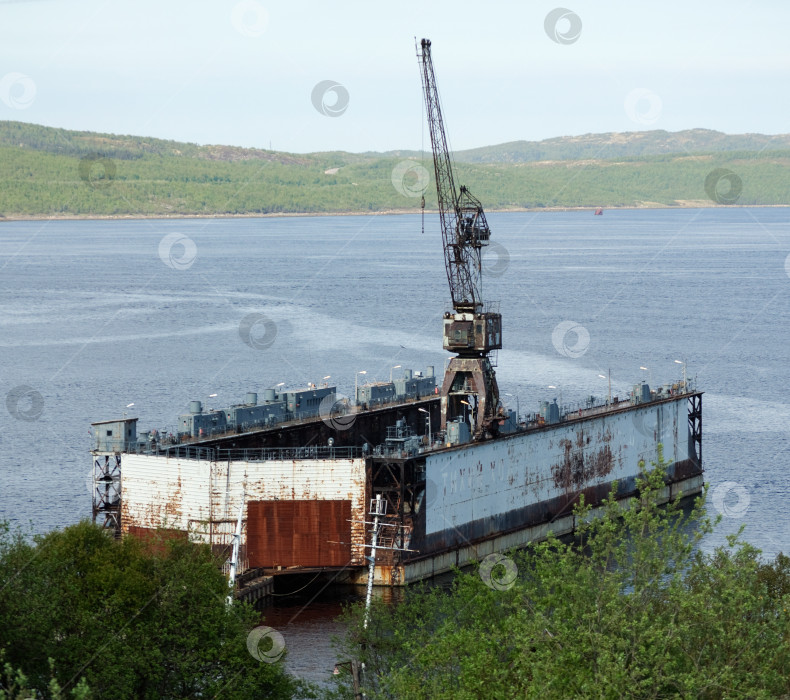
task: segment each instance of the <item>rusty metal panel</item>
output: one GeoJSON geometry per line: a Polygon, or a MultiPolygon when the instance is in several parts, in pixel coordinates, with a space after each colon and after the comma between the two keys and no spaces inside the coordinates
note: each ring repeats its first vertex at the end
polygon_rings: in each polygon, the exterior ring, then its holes
{"type": "Polygon", "coordinates": [[[276,500],[272,501],[250,501],[247,505],[247,550],[250,567],[315,567],[348,565],[351,559],[350,530],[351,500],[276,500]]]}
{"type": "Polygon", "coordinates": [[[202,521],[209,519],[209,482],[212,463],[205,461],[132,454],[124,454],[121,484],[122,494],[122,524],[125,533],[133,526],[153,529],[164,528],[187,531],[189,519],[202,521]]]}
{"type": "Polygon", "coordinates": [[[426,456],[427,491],[430,495],[426,504],[426,535],[445,532],[468,533],[467,524],[475,522],[474,537],[487,537],[505,529],[521,526],[526,513],[531,517],[549,517],[557,514],[538,512],[545,503],[561,508],[573,502],[581,492],[604,493],[613,480],[632,482],[639,472],[639,462],[643,461],[648,465],[657,459],[657,442],[664,444],[664,459],[682,465],[689,459],[686,411],[687,397],[674,401],[640,405],[626,411],[599,415],[586,420],[571,421],[493,441],[467,445],[426,456]]]}
{"type": "Polygon", "coordinates": [[[174,529],[165,529],[163,528],[155,529],[131,525],[128,529],[128,534],[138,538],[146,542],[157,551],[164,551],[166,541],[170,540],[187,539],[187,533],[183,531],[174,529]]]}
{"type": "MultiPolygon", "coordinates": [[[[323,501],[348,500],[352,510],[345,520],[352,519],[351,532],[344,540],[352,542],[351,559],[354,564],[364,564],[365,467],[364,458],[342,459],[240,461],[211,461],[129,454],[124,456],[122,485],[122,521],[125,533],[132,527],[156,528],[164,527],[187,532],[192,541],[201,541],[216,547],[231,545],[242,500],[323,501]]],[[[243,515],[242,548],[246,543],[246,507],[243,515]]]]}
{"type": "MultiPolygon", "coordinates": [[[[248,504],[252,501],[333,501],[346,500],[351,503],[351,534],[343,540],[352,542],[351,559],[353,564],[364,564],[364,559],[365,479],[365,463],[363,458],[345,459],[333,459],[218,462],[214,466],[211,478],[211,508],[214,539],[233,536],[228,526],[220,526],[220,521],[234,523],[244,493],[248,504]]],[[[242,543],[246,542],[247,534],[243,532],[242,543]]],[[[245,525],[249,516],[245,514],[245,525]]]]}

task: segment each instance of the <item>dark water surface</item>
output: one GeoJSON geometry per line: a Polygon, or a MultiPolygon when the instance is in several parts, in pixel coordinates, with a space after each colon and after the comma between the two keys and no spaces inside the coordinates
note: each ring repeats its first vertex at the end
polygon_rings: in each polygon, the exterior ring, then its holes
{"type": "MultiPolygon", "coordinates": [[[[442,368],[441,316],[449,297],[437,224],[431,216],[423,236],[417,215],[156,221],[4,222],[0,227],[0,517],[42,532],[90,517],[90,422],[127,414],[140,417],[139,429],[171,429],[192,398],[214,408],[241,401],[246,391],[260,391],[279,383],[302,385],[330,374],[342,393],[352,395],[355,373],[364,370],[367,378],[388,379],[391,366],[442,368]],[[244,343],[239,332],[240,321],[250,313],[265,313],[277,326],[273,344],[261,351],[244,343]]],[[[606,394],[605,374],[611,369],[615,393],[624,394],[634,382],[650,377],[656,384],[679,379],[682,359],[703,390],[703,458],[713,497],[708,508],[725,514],[720,527],[704,544],[712,548],[745,522],[745,538],[769,555],[790,550],[790,516],[785,505],[790,495],[790,337],[787,321],[790,304],[790,209],[612,210],[597,218],[591,212],[490,214],[495,243],[486,259],[485,297],[501,301],[505,349],[499,352],[498,381],[524,413],[560,393],[565,403],[606,394]],[[583,353],[573,358],[552,342],[552,333],[562,321],[575,321],[590,335],[583,353]]],[[[325,641],[337,630],[337,597],[316,602],[292,619],[294,610],[272,609],[286,637],[293,672],[312,678],[331,671],[333,657],[325,641]]]]}

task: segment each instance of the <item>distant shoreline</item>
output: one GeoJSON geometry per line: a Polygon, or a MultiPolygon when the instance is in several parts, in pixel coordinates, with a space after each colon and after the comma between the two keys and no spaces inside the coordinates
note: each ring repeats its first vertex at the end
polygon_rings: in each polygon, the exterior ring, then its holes
{"type": "MultiPolygon", "coordinates": [[[[405,209],[394,209],[374,212],[364,211],[320,212],[292,212],[233,214],[181,214],[173,215],[159,214],[143,215],[139,214],[117,215],[0,215],[0,223],[16,221],[42,221],[139,220],[237,219],[250,218],[313,217],[336,216],[372,216],[420,214],[421,210],[405,209]]],[[[718,209],[789,208],[790,204],[722,205],[695,201],[680,205],[665,205],[655,204],[640,206],[602,206],[603,211],[663,209],[679,210],[701,208],[718,209]]],[[[584,206],[580,207],[550,207],[528,208],[486,209],[486,213],[506,213],[595,211],[596,206],[584,206]]],[[[430,210],[426,209],[424,213],[432,215],[438,214],[438,210],[430,210]]]]}

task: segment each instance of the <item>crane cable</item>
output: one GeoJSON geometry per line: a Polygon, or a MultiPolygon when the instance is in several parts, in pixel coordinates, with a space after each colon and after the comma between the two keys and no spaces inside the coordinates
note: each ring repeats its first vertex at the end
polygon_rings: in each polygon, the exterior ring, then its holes
{"type": "Polygon", "coordinates": [[[288,596],[293,595],[300,592],[306,588],[314,582],[320,575],[324,571],[319,571],[314,578],[310,580],[307,584],[298,589],[294,591],[291,591],[287,593],[272,593],[269,595],[278,597],[281,596],[288,596]]]}

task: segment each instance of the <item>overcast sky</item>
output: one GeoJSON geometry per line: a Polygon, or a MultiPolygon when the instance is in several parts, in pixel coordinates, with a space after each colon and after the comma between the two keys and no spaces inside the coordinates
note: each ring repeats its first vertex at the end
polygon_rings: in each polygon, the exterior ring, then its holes
{"type": "Polygon", "coordinates": [[[160,137],[186,141],[260,147],[297,152],[336,150],[358,151],[420,148],[427,136],[423,124],[421,88],[413,37],[432,38],[434,61],[452,148],[461,149],[522,139],[531,140],[596,132],[703,127],[728,132],[790,133],[790,3],[717,1],[608,2],[568,0],[562,7],[551,1],[353,2],[249,0],[0,0],[0,118],[75,129],[160,137]]]}

